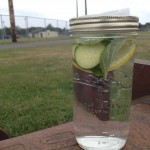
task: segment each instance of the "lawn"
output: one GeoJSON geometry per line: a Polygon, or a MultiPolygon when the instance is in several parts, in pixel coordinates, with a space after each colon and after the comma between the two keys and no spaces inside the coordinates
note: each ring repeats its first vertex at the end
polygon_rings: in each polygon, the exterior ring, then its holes
{"type": "Polygon", "coordinates": [[[70,45],[66,46],[63,46],[27,49],[23,48],[22,49],[6,50],[0,51],[0,115],[0,128],[5,129],[12,137],[24,134],[56,125],[64,123],[72,120],[72,98],[71,59],[71,46],[70,45]]]}
{"type": "MultiPolygon", "coordinates": [[[[44,41],[53,41],[65,39],[69,39],[69,36],[64,36],[62,37],[55,37],[41,38],[20,38],[16,40],[18,41],[16,42],[21,43],[36,42],[41,41],[39,42],[44,41]]],[[[12,44],[12,40],[10,39],[1,39],[0,41],[0,45],[5,44],[12,44]]]]}
{"type": "Polygon", "coordinates": [[[145,59],[150,60],[150,35],[147,37],[143,38],[139,38],[137,41],[137,51],[135,57],[141,59],[145,59]]]}
{"type": "MultiPolygon", "coordinates": [[[[43,129],[67,122],[72,120],[72,85],[71,54],[71,44],[66,46],[39,47],[33,48],[24,48],[5,50],[0,50],[0,116],[0,128],[4,129],[12,137],[24,134],[43,129]]],[[[138,39],[138,44],[137,49],[136,58],[149,59],[150,61],[150,44],[149,39],[138,39]]]]}

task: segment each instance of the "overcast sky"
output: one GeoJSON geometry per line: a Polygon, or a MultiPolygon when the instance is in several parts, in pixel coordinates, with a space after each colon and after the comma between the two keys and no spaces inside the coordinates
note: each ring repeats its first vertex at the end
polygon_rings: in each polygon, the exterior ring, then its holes
{"type": "MultiPolygon", "coordinates": [[[[71,18],[76,16],[76,0],[13,0],[14,4],[15,15],[31,16],[40,17],[44,17],[54,19],[66,20],[67,21],[71,18]]],[[[112,10],[126,8],[130,8],[130,13],[131,15],[135,15],[139,17],[141,23],[150,22],[150,0],[87,0],[87,4],[88,14],[96,14],[112,10]]],[[[0,14],[9,14],[8,9],[8,0],[0,0],[0,14]]],[[[84,1],[86,0],[78,0],[78,12],[79,16],[85,15],[84,14],[84,1]]]]}

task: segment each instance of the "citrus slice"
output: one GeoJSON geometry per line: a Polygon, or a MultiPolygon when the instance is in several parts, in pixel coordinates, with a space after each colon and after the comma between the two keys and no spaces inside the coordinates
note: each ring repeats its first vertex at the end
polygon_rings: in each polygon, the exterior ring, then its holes
{"type": "Polygon", "coordinates": [[[113,60],[108,70],[109,71],[115,70],[116,69],[122,66],[128,62],[129,60],[133,55],[135,51],[135,45],[134,43],[126,42],[119,51],[118,53],[113,60]]]}

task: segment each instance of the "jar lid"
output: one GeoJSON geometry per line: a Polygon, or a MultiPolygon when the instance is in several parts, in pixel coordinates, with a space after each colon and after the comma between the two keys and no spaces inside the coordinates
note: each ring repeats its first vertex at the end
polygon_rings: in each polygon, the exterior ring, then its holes
{"type": "Polygon", "coordinates": [[[75,18],[73,18],[69,20],[70,24],[70,29],[72,32],[77,31],[123,31],[121,30],[129,31],[133,31],[138,30],[139,22],[139,18],[134,16],[102,16],[95,15],[91,16],[86,16],[75,18]]]}

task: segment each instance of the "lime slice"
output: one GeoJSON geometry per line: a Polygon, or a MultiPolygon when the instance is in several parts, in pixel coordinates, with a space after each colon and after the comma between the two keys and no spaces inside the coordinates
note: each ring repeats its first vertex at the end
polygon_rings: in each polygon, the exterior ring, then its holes
{"type": "Polygon", "coordinates": [[[122,66],[128,62],[128,61],[133,55],[135,51],[135,44],[126,42],[119,51],[118,53],[113,60],[108,70],[109,71],[115,70],[116,69],[122,66]]]}

